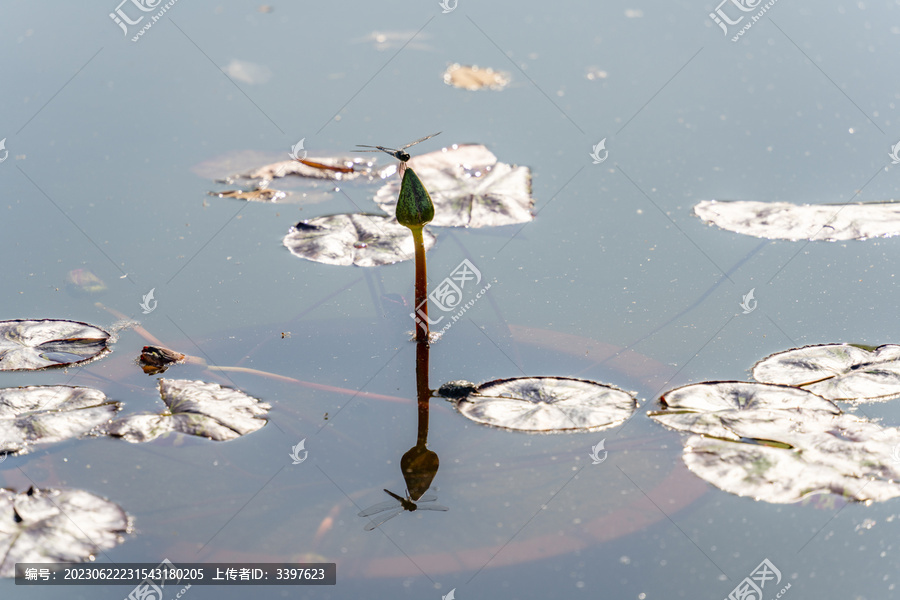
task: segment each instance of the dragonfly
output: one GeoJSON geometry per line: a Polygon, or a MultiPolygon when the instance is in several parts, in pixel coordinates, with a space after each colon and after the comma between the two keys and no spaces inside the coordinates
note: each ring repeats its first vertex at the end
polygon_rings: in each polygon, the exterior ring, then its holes
{"type": "Polygon", "coordinates": [[[357,145],[357,147],[372,148],[371,150],[355,150],[352,152],[375,152],[382,151],[398,159],[400,162],[399,174],[402,176],[406,168],[406,163],[410,158],[410,154],[404,151],[410,147],[436,136],[442,132],[438,132],[419,139],[404,146],[398,149],[395,149],[381,146],[357,145]]]}
{"type": "Polygon", "coordinates": [[[434,494],[423,494],[418,500],[414,501],[408,495],[404,498],[384,488],[384,492],[391,496],[392,500],[381,502],[359,512],[357,516],[364,517],[376,516],[364,527],[364,531],[371,531],[404,511],[428,510],[439,511],[448,511],[450,508],[437,504],[430,504],[438,499],[434,494]]]}

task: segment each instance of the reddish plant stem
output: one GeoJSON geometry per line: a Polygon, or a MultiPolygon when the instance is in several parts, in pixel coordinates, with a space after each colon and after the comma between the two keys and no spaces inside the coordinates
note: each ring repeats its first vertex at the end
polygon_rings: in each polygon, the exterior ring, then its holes
{"type": "Polygon", "coordinates": [[[429,331],[427,297],[427,275],[424,240],[422,227],[411,227],[415,248],[415,303],[417,319],[416,334],[416,341],[428,343],[429,338],[429,331]]]}

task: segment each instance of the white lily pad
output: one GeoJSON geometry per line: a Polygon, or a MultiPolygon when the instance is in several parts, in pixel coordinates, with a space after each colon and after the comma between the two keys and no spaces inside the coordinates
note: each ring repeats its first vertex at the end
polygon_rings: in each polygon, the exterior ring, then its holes
{"type": "Polygon", "coordinates": [[[648,413],[653,419],[673,429],[738,441],[741,437],[728,426],[733,422],[745,420],[764,421],[774,418],[783,418],[792,410],[816,411],[834,415],[841,413],[841,409],[831,402],[808,391],[786,386],[740,382],[712,382],[685,386],[668,392],[660,399],[665,410],[648,413]]]}
{"type": "Polygon", "coordinates": [[[81,363],[95,359],[109,352],[108,344],[109,333],[97,327],[76,321],[43,319],[45,320],[16,320],[0,321],[0,370],[37,370],[52,367],[66,366],[81,363]]]}
{"type": "Polygon", "coordinates": [[[119,402],[108,400],[104,393],[94,388],[66,386],[32,386],[13,388],[0,388],[0,452],[25,454],[33,444],[56,442],[86,434],[113,418],[121,407],[119,402]]]}
{"type": "Polygon", "coordinates": [[[287,152],[279,153],[248,151],[233,152],[202,162],[191,169],[198,175],[222,183],[231,183],[250,180],[258,182],[286,178],[299,180],[306,179],[319,180],[346,181],[360,178],[370,180],[381,176],[374,166],[374,162],[371,158],[348,155],[335,155],[315,156],[307,155],[300,147],[297,151],[302,161],[294,160],[287,152]]]}
{"type": "Polygon", "coordinates": [[[454,402],[459,412],[464,416],[479,423],[505,429],[537,433],[550,433],[595,431],[615,426],[627,420],[636,408],[636,401],[633,395],[614,387],[590,381],[561,377],[523,377],[497,380],[479,385],[456,381],[442,387],[437,393],[454,402]]]}
{"type": "Polygon", "coordinates": [[[347,156],[306,158],[301,160],[290,159],[268,164],[232,177],[234,179],[272,180],[291,176],[314,179],[323,179],[337,181],[347,181],[362,178],[371,178],[379,176],[373,169],[373,161],[363,158],[347,156]]]}
{"type": "Polygon", "coordinates": [[[784,202],[732,201],[712,201],[699,202],[694,208],[695,214],[705,221],[726,230],[765,239],[838,241],[843,240],[863,240],[871,238],[888,237],[900,234],[900,203],[891,202],[875,203],[860,203],[841,205],[800,205],[784,202]]]}
{"type": "Polygon", "coordinates": [[[798,386],[831,400],[846,401],[866,401],[887,400],[900,397],[900,345],[884,345],[871,350],[850,344],[828,344],[803,347],[774,354],[756,364],[753,369],[753,377],[758,381],[798,386]]]}
{"type": "Polygon", "coordinates": [[[803,420],[806,430],[804,434],[793,436],[794,444],[790,449],[770,445],[735,442],[695,435],[687,440],[683,458],[689,469],[708,482],[728,492],[774,503],[793,503],[813,494],[829,493],[860,502],[883,501],[900,496],[900,465],[892,460],[892,453],[900,442],[900,428],[887,428],[846,414],[829,417],[804,415],[803,420]]]}
{"type": "MultiPolygon", "coordinates": [[[[531,193],[531,169],[498,162],[496,157],[484,145],[455,145],[449,148],[411,158],[407,164],[414,169],[431,196],[435,209],[435,216],[429,225],[448,227],[479,227],[498,226],[530,222],[534,217],[532,211],[534,203],[531,193]]],[[[401,182],[395,177],[377,192],[375,200],[386,213],[395,214],[401,182]]]]}
{"type": "Polygon", "coordinates": [[[695,434],[686,441],[683,459],[688,468],[706,481],[728,492],[774,503],[795,502],[815,493],[833,493],[858,501],[880,501],[900,496],[900,465],[892,458],[900,442],[900,429],[881,425],[843,413],[831,402],[806,390],[770,384],[737,382],[713,382],[685,386],[666,393],[662,400],[665,410],[649,413],[652,418],[670,427],[695,434]]]}
{"type": "Polygon", "coordinates": [[[25,492],[17,493],[13,490],[0,487],[0,577],[15,577],[15,563],[66,562],[80,562],[90,559],[97,553],[117,546],[131,530],[131,519],[123,509],[111,501],[82,490],[39,489],[32,487],[25,492]]]}
{"type": "Polygon", "coordinates": [[[217,441],[225,441],[237,438],[262,428],[267,422],[266,416],[271,406],[238,390],[200,381],[159,379],[159,386],[162,399],[167,406],[167,410],[160,414],[146,413],[126,416],[107,425],[105,432],[133,443],[150,441],[162,435],[174,432],[204,437],[217,441]]]}
{"type": "MultiPolygon", "coordinates": [[[[315,218],[303,221],[292,227],[282,243],[296,256],[321,263],[337,265],[353,265],[367,267],[384,265],[412,259],[415,251],[411,231],[398,223],[395,219],[377,215],[357,214],[340,214],[315,218]]],[[[425,229],[424,240],[426,251],[435,245],[435,237],[425,229]]]]}

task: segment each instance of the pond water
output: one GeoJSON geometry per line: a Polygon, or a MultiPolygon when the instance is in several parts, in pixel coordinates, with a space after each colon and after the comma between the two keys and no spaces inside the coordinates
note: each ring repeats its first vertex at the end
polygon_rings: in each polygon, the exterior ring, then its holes
{"type": "MultiPolygon", "coordinates": [[[[896,199],[900,180],[888,152],[898,141],[900,3],[775,3],[735,41],[737,1],[718,6],[732,21],[727,34],[709,17],[715,5],[653,0],[632,3],[175,3],[134,42],[131,39],[156,12],[141,13],[136,3],[47,6],[9,1],[0,24],[4,318],[68,318],[111,328],[119,310],[173,349],[204,359],[339,389],[322,389],[249,371],[215,371],[178,364],[165,376],[230,384],[274,406],[263,430],[228,443],[172,436],[145,445],[98,437],[38,448],[0,463],[0,487],[79,487],[117,502],[134,517],[135,532],[96,562],[337,562],[337,585],[324,587],[191,587],[190,598],[724,598],[766,558],[781,572],[764,597],[893,598],[900,561],[900,503],[846,504],[821,497],[794,505],[774,505],[734,496],[700,481],[680,461],[684,436],[651,422],[659,394],[677,385],[710,380],[746,380],[755,361],[796,345],[896,343],[897,238],[841,243],[764,241],[704,225],[691,211],[701,199],[842,203],[896,199]],[[537,219],[523,226],[436,230],[438,244],[428,253],[433,284],[447,276],[465,258],[492,288],[431,349],[430,387],[458,378],[478,382],[523,375],[581,376],[636,392],[641,405],[634,418],[618,429],[547,437],[479,427],[432,399],[427,446],[441,457],[432,490],[449,512],[403,512],[372,532],[356,513],[388,498],[382,489],[404,494],[400,457],[416,443],[415,345],[408,342],[412,321],[399,301],[413,297],[411,261],[372,269],[326,266],[293,257],[280,243],[298,220],[340,212],[373,211],[377,184],[323,185],[298,204],[245,203],[206,195],[222,189],[203,167],[252,151],[280,159],[302,138],[311,156],[342,153],[366,143],[396,147],[436,131],[413,155],[457,143],[484,143],[502,162],[530,166],[537,219]],[[510,75],[505,90],[466,91],[445,85],[441,74],[453,62],[492,68],[510,75]],[[105,284],[104,292],[80,294],[67,284],[68,273],[81,268],[105,284]],[[141,22],[126,33],[108,15],[118,9],[141,22]],[[591,448],[604,439],[608,460],[592,465],[591,448]],[[745,315],[740,301],[753,288],[758,308],[745,315]],[[147,315],[139,303],[152,288],[158,306],[147,315]],[[292,465],[291,451],[302,439],[308,457],[292,465]]],[[[132,363],[147,340],[131,327],[121,331],[112,355],[79,369],[2,374],[3,387],[38,384],[94,385],[132,410],[160,410],[156,381],[132,363]]],[[[131,587],[64,587],[67,598],[125,598],[131,587]]],[[[57,598],[60,588],[18,587],[0,580],[0,596],[57,598]]],[[[898,401],[863,406],[861,412],[900,426],[898,401]]]]}

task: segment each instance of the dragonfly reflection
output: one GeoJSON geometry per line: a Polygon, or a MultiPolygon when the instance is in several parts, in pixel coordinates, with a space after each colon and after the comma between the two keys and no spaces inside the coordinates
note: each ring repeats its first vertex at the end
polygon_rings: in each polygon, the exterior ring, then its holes
{"type": "Polygon", "coordinates": [[[384,488],[385,492],[393,498],[392,500],[381,502],[359,512],[357,516],[366,517],[377,515],[363,528],[367,531],[371,531],[404,511],[428,510],[441,511],[449,511],[448,507],[431,503],[436,501],[437,497],[432,494],[423,494],[418,500],[414,501],[408,496],[404,498],[384,488]]]}
{"type": "Polygon", "coordinates": [[[372,148],[372,150],[355,150],[352,152],[375,152],[382,151],[396,158],[400,161],[400,175],[402,175],[405,170],[407,161],[410,160],[410,154],[404,151],[406,149],[421,142],[440,134],[442,132],[437,132],[437,133],[426,136],[408,144],[398,149],[389,148],[381,146],[357,145],[357,147],[372,148]]]}

